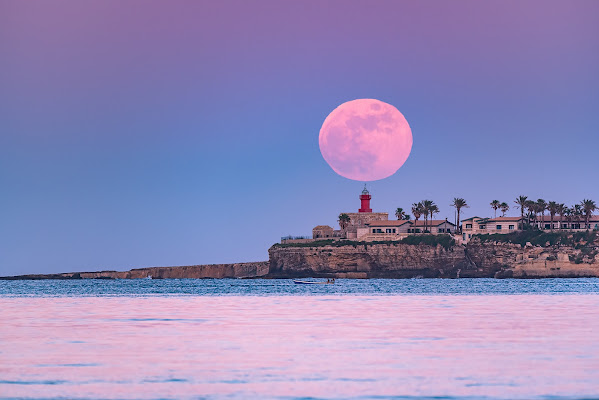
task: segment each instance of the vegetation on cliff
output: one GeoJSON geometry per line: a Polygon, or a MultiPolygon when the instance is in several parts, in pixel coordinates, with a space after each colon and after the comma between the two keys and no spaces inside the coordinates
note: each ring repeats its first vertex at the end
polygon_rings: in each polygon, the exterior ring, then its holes
{"type": "Polygon", "coordinates": [[[327,247],[325,246],[335,247],[354,246],[352,247],[363,246],[370,246],[380,244],[396,246],[400,244],[415,245],[426,245],[435,247],[439,245],[448,250],[455,245],[455,240],[449,235],[412,235],[400,240],[376,241],[371,241],[365,242],[361,241],[339,240],[324,240],[302,243],[289,243],[283,244],[277,243],[272,246],[275,248],[299,247],[304,248],[327,247]]]}
{"type": "Polygon", "coordinates": [[[598,238],[598,233],[594,231],[584,232],[546,232],[539,230],[526,230],[524,231],[519,231],[507,234],[490,234],[474,235],[473,237],[479,239],[481,243],[491,242],[519,244],[523,247],[528,243],[534,246],[548,247],[551,246],[570,246],[579,249],[589,247],[594,245],[598,238]]]}

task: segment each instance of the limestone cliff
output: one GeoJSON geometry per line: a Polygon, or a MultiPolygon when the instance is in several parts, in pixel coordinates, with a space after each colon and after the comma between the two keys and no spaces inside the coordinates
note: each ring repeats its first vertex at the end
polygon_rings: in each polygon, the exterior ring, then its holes
{"type": "Polygon", "coordinates": [[[246,263],[220,264],[165,267],[153,267],[134,269],[127,271],[109,271],[68,273],[44,275],[26,275],[11,277],[0,277],[5,280],[14,279],[136,279],[150,277],[154,279],[203,278],[252,278],[264,276],[268,273],[269,266],[268,262],[248,262],[246,263]]]}
{"type": "Polygon", "coordinates": [[[487,237],[474,238],[467,246],[454,244],[450,246],[419,244],[405,244],[400,242],[372,243],[329,244],[288,246],[276,245],[269,249],[270,268],[269,277],[310,277],[367,278],[400,278],[423,277],[455,278],[480,277],[511,278],[590,277],[599,277],[599,246],[596,233],[575,234],[559,233],[526,232],[510,236],[500,236],[494,241],[487,237]],[[518,242],[530,238],[536,245],[526,242],[518,242]]]}
{"type": "Polygon", "coordinates": [[[460,270],[472,268],[466,257],[462,246],[456,246],[446,249],[440,245],[435,246],[402,244],[397,242],[386,244],[361,244],[342,246],[302,247],[284,247],[274,246],[269,249],[270,268],[269,277],[307,277],[370,278],[457,277],[460,270]]]}

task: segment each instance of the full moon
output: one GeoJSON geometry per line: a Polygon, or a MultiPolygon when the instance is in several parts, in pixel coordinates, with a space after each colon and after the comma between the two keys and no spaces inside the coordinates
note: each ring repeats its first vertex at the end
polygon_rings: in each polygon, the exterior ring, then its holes
{"type": "Polygon", "coordinates": [[[394,106],[375,99],[357,99],[340,105],[328,115],[323,124],[319,136],[319,147],[325,160],[335,172],[342,176],[353,180],[364,181],[371,181],[383,179],[392,175],[405,163],[411,151],[413,141],[410,127],[404,116],[394,106]]]}

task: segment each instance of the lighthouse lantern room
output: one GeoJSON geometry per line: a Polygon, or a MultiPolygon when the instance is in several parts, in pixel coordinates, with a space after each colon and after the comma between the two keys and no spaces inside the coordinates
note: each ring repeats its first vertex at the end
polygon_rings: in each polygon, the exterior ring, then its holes
{"type": "Polygon", "coordinates": [[[372,213],[372,209],[370,208],[370,204],[371,196],[366,188],[366,185],[365,185],[361,195],[360,196],[361,203],[361,207],[358,211],[360,212],[358,213],[372,213]]]}

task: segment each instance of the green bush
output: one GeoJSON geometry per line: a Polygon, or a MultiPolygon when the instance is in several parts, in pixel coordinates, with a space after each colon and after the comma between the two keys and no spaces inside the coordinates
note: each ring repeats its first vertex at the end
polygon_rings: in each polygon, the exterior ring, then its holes
{"type": "Polygon", "coordinates": [[[277,243],[272,246],[274,248],[286,248],[290,247],[299,248],[314,248],[330,246],[331,247],[337,247],[352,246],[355,248],[358,246],[363,246],[367,249],[368,246],[383,244],[383,245],[396,246],[400,244],[417,245],[424,245],[435,246],[440,245],[448,250],[455,245],[455,240],[449,235],[416,235],[408,236],[401,240],[393,241],[389,240],[385,241],[374,241],[364,242],[345,240],[340,240],[336,241],[332,240],[322,240],[305,243],[291,243],[285,244],[277,243]]]}
{"type": "Polygon", "coordinates": [[[547,247],[548,242],[550,247],[556,245],[573,246],[578,246],[577,249],[592,244],[597,238],[597,232],[575,232],[575,233],[559,231],[553,232],[544,232],[540,230],[526,230],[505,234],[491,234],[475,235],[482,243],[489,242],[497,242],[519,244],[523,247],[529,242],[535,246],[547,247]],[[580,242],[587,242],[583,244],[580,242]]]}
{"type": "Polygon", "coordinates": [[[439,234],[441,235],[414,235],[408,236],[400,241],[400,242],[404,244],[415,245],[427,245],[437,247],[435,246],[440,245],[447,250],[455,245],[455,240],[449,235],[439,234]]]}

